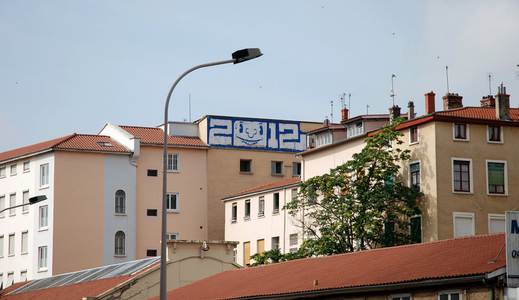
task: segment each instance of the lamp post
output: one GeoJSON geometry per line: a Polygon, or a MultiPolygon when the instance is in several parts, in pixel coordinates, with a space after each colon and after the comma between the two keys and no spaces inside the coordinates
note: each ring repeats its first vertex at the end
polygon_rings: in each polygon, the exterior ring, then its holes
{"type": "Polygon", "coordinates": [[[168,145],[168,130],[169,126],[168,116],[168,112],[170,100],[173,91],[181,79],[190,73],[198,69],[219,65],[231,63],[236,64],[260,57],[262,54],[259,48],[248,48],[232,52],[232,59],[208,63],[195,66],[187,70],[178,77],[169,90],[166,100],[164,114],[164,129],[163,152],[163,191],[161,230],[161,251],[160,274],[160,300],[166,300],[167,292],[167,272],[166,268],[167,236],[167,185],[167,163],[168,155],[167,151],[168,145]]]}
{"type": "Polygon", "coordinates": [[[45,200],[48,198],[44,195],[39,195],[41,196],[35,196],[28,199],[29,202],[28,203],[24,203],[10,207],[5,208],[1,210],[0,209],[0,213],[4,213],[2,212],[12,209],[29,205],[32,205],[45,200]]]}

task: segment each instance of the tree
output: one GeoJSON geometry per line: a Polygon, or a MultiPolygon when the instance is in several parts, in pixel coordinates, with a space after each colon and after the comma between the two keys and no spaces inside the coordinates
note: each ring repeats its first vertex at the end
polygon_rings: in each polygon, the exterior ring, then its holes
{"type": "MultiPolygon", "coordinates": [[[[291,215],[298,219],[305,235],[305,240],[296,257],[303,257],[350,252],[372,248],[413,243],[409,228],[410,217],[420,213],[418,206],[419,192],[415,189],[407,186],[400,175],[401,165],[410,159],[410,151],[400,149],[402,133],[394,129],[400,123],[400,119],[385,127],[379,132],[366,140],[366,145],[360,153],[355,154],[351,160],[323,175],[311,178],[301,184],[298,196],[290,202],[285,207],[291,215]]],[[[278,261],[285,259],[281,257],[278,261]]]]}

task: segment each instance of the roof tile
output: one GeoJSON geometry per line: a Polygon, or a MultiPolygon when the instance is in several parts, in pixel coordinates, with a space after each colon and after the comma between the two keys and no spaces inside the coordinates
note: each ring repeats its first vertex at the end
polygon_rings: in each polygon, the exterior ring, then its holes
{"type": "MultiPolygon", "coordinates": [[[[142,144],[155,145],[162,145],[164,132],[161,128],[149,127],[129,126],[121,125],[120,127],[132,135],[140,139],[142,144]]],[[[188,147],[205,148],[208,146],[198,137],[180,136],[169,136],[168,141],[168,145],[188,147]]]]}
{"type": "Polygon", "coordinates": [[[291,185],[301,182],[301,179],[298,177],[293,177],[291,178],[277,181],[248,188],[232,195],[230,195],[224,198],[225,199],[232,198],[240,196],[258,192],[280,188],[291,185]]]}

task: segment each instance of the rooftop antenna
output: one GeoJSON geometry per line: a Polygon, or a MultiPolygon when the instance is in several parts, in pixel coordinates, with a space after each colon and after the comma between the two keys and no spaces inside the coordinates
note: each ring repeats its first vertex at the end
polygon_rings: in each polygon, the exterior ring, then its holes
{"type": "Polygon", "coordinates": [[[191,94],[189,94],[189,102],[188,100],[189,106],[189,122],[192,122],[191,106],[191,94]]]}
{"type": "Polygon", "coordinates": [[[370,106],[368,103],[366,106],[366,115],[369,115],[369,110],[370,106]]]}
{"type": "Polygon", "coordinates": [[[395,101],[394,84],[394,78],[396,78],[396,75],[394,74],[392,74],[391,79],[391,92],[390,96],[392,99],[392,103],[394,107],[395,105],[395,101]]]}
{"type": "Polygon", "coordinates": [[[331,100],[330,103],[330,122],[333,123],[333,100],[331,100]]]}
{"type": "Polygon", "coordinates": [[[341,109],[344,109],[345,107],[345,98],[346,94],[344,93],[342,93],[340,97],[341,107],[341,109]]]}
{"type": "Polygon", "coordinates": [[[447,93],[448,95],[450,91],[449,88],[449,82],[448,71],[448,67],[446,64],[445,68],[446,76],[446,81],[447,93]]]}
{"type": "Polygon", "coordinates": [[[490,95],[492,95],[491,85],[492,75],[490,72],[488,75],[489,94],[490,95]]]}
{"type": "Polygon", "coordinates": [[[349,93],[348,96],[348,108],[351,112],[351,93],[349,93]]]}

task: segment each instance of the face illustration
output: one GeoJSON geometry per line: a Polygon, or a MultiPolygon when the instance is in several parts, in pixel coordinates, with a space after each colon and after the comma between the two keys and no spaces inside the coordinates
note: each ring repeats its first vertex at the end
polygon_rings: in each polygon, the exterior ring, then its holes
{"type": "Polygon", "coordinates": [[[234,125],[234,133],[236,141],[240,144],[250,146],[255,145],[259,145],[264,146],[266,142],[266,123],[262,122],[250,121],[237,121],[234,125]]]}

